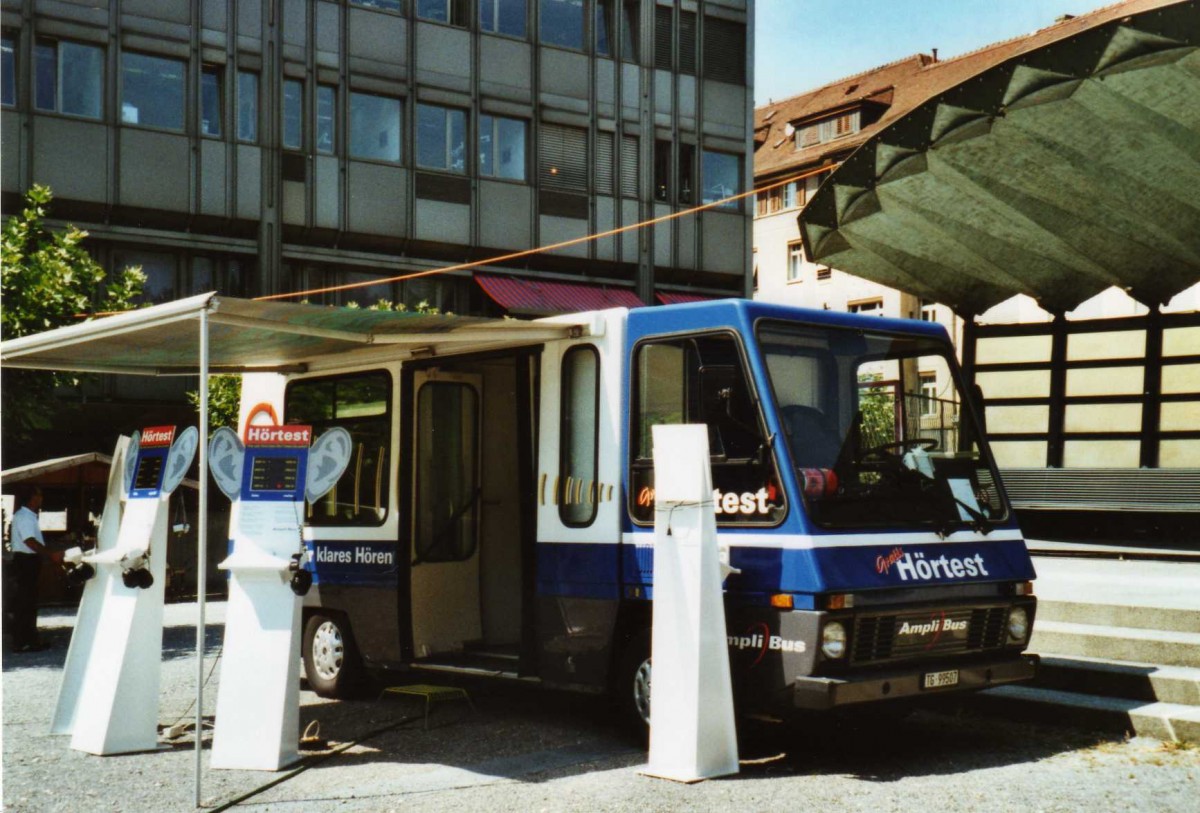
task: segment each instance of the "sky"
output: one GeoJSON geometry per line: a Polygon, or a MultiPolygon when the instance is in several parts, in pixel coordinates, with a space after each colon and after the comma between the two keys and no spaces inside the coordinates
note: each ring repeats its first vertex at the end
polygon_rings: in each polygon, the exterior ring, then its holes
{"type": "Polygon", "coordinates": [[[1081,14],[1109,4],[1114,0],[756,0],[755,106],[785,98],[910,55],[938,48],[939,59],[949,58],[994,42],[1026,34],[1051,24],[1062,14],[1081,14]]]}

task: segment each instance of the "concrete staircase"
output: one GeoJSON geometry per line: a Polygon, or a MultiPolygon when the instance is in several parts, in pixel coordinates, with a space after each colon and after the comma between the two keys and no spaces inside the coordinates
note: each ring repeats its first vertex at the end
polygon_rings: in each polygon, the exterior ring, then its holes
{"type": "Polygon", "coordinates": [[[984,692],[981,700],[990,707],[999,706],[1007,713],[1174,740],[1200,742],[1200,563],[1035,558],[1039,607],[1029,651],[1043,655],[1041,672],[1033,684],[999,687],[984,692]]]}

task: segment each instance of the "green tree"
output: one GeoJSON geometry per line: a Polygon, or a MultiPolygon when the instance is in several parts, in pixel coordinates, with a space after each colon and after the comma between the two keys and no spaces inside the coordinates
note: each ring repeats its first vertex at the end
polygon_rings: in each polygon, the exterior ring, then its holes
{"type": "MultiPolygon", "coordinates": [[[[131,309],[141,294],[145,278],[139,268],[127,268],[105,285],[106,273],[82,245],[88,233],[71,225],[61,230],[50,229],[44,222],[53,196],[48,187],[36,184],[26,193],[24,209],[5,220],[2,232],[0,311],[0,337],[10,339],[80,322],[101,313],[131,309]]],[[[74,383],[74,378],[55,373],[6,369],[3,373],[3,409],[6,435],[11,439],[27,439],[33,430],[49,428],[58,405],[53,398],[54,387],[74,383]]]]}
{"type": "Polygon", "coordinates": [[[861,413],[861,425],[862,441],[865,448],[896,441],[896,406],[895,393],[891,386],[880,384],[882,374],[860,374],[858,379],[860,384],[859,393],[859,409],[861,413]]]}
{"type": "MultiPolygon", "coordinates": [[[[236,374],[222,374],[208,377],[209,436],[219,428],[227,426],[236,429],[238,424],[241,389],[241,376],[236,374]]],[[[190,391],[186,394],[189,402],[199,410],[199,391],[190,391]]]]}

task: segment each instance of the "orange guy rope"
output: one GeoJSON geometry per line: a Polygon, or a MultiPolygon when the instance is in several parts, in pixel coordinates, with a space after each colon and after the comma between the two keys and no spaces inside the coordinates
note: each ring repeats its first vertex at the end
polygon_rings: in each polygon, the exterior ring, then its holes
{"type": "MultiPolygon", "coordinates": [[[[557,243],[486,259],[385,278],[375,279],[341,285],[255,297],[255,301],[262,301],[291,298],[390,283],[490,265],[567,247],[635,230],[679,218],[787,185],[787,184],[832,170],[837,165],[827,165],[792,176],[730,197],[652,219],[557,243]]],[[[76,318],[91,318],[115,315],[118,311],[89,314],[76,314],[76,318]]]]}
{"type": "Polygon", "coordinates": [[[569,247],[658,224],[710,209],[766,191],[784,186],[792,182],[830,171],[833,166],[825,166],[723,199],[633,224],[548,245],[495,257],[390,277],[307,290],[254,297],[258,301],[274,300],[313,295],[396,282],[506,262],[541,253],[569,247]]]}

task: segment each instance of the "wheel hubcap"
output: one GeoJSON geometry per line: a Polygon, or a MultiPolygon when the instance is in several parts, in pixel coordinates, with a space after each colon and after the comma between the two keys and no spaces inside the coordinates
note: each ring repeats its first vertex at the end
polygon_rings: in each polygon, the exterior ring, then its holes
{"type": "Polygon", "coordinates": [[[651,663],[648,657],[637,670],[634,677],[633,692],[635,707],[643,722],[649,725],[650,719],[651,673],[651,663]]]}
{"type": "Polygon", "coordinates": [[[344,654],[344,643],[339,629],[336,624],[331,621],[326,621],[318,627],[313,637],[312,646],[312,661],[318,676],[324,680],[336,680],[342,666],[344,654]]]}

